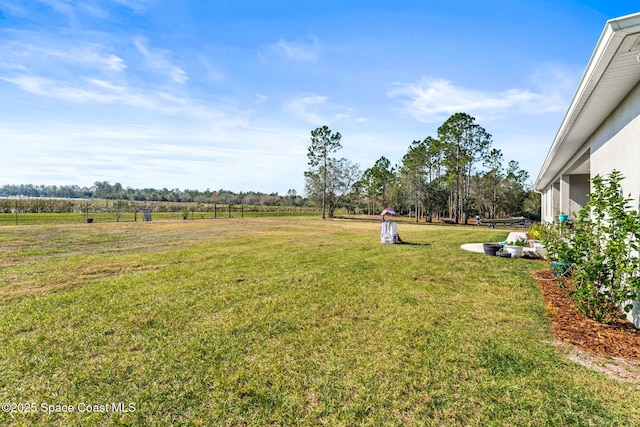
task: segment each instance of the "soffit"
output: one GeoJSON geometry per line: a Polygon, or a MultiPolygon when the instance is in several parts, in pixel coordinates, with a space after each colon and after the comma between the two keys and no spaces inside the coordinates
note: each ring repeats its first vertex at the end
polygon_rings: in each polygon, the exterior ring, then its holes
{"type": "MultiPolygon", "coordinates": [[[[640,64],[637,55],[640,51],[640,25],[613,33],[610,28],[615,26],[615,20],[609,22],[605,29],[565,118],[548,154],[535,185],[536,190],[542,190],[554,180],[557,175],[561,173],[569,161],[629,93],[640,81],[640,64]]],[[[633,16],[634,20],[640,18],[639,14],[633,16]]]]}
{"type": "Polygon", "coordinates": [[[582,112],[567,137],[567,141],[573,146],[577,141],[582,145],[597,129],[637,84],[640,80],[640,63],[635,55],[640,51],[633,48],[640,38],[640,34],[627,36],[613,57],[603,76],[596,84],[587,100],[583,102],[582,112]]]}

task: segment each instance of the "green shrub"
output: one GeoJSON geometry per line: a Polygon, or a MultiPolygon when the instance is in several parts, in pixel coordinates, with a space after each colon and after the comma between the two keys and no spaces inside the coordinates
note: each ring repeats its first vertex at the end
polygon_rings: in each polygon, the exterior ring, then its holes
{"type": "Polygon", "coordinates": [[[638,255],[640,232],[640,219],[637,211],[629,209],[631,200],[623,197],[620,182],[623,178],[620,172],[614,170],[607,179],[597,176],[592,179],[593,191],[590,195],[590,202],[581,209],[575,222],[573,237],[574,256],[576,265],[575,286],[573,293],[580,309],[589,316],[601,321],[609,321],[620,314],[620,309],[628,313],[632,308],[632,301],[637,299],[640,280],[638,273],[640,262],[638,255]]]}
{"type": "Polygon", "coordinates": [[[575,260],[572,242],[572,231],[566,222],[557,222],[553,223],[546,223],[540,224],[539,230],[543,244],[547,250],[548,255],[550,259],[561,263],[574,264],[575,260]]]}
{"type": "Polygon", "coordinates": [[[541,240],[539,241],[545,240],[546,233],[547,231],[546,230],[545,223],[536,223],[534,224],[533,224],[528,228],[527,233],[531,239],[536,240],[541,240]]]}
{"type": "Polygon", "coordinates": [[[609,322],[615,318],[623,316],[621,310],[626,313],[632,309],[632,302],[637,299],[640,286],[640,278],[638,274],[640,263],[638,256],[640,233],[640,218],[637,211],[631,210],[629,204],[631,200],[623,197],[620,182],[623,178],[620,172],[614,170],[606,179],[597,174],[592,180],[593,192],[589,194],[590,200],[579,212],[573,224],[559,223],[545,225],[546,236],[543,240],[552,259],[574,265],[575,269],[572,294],[578,308],[588,316],[602,322],[609,322]]]}

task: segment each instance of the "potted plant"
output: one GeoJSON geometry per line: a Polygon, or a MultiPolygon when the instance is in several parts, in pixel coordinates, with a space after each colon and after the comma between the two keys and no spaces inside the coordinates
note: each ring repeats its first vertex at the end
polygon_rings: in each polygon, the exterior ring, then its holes
{"type": "Polygon", "coordinates": [[[568,277],[572,275],[572,265],[568,263],[559,261],[550,261],[551,270],[554,276],[559,277],[568,277]]]}
{"type": "Polygon", "coordinates": [[[514,241],[507,242],[504,248],[508,253],[510,253],[513,258],[517,258],[522,257],[523,249],[527,242],[526,240],[522,239],[516,239],[518,240],[514,241]]]}
{"type": "Polygon", "coordinates": [[[569,215],[563,212],[559,212],[557,218],[558,216],[558,221],[561,223],[567,222],[569,215]]]}

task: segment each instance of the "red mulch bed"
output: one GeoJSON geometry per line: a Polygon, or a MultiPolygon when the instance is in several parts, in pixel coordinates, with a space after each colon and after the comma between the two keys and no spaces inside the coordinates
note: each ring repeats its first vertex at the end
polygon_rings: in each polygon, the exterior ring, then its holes
{"type": "Polygon", "coordinates": [[[568,289],[559,287],[557,282],[550,270],[535,272],[534,277],[540,286],[546,303],[547,313],[551,319],[556,338],[563,342],[570,344],[583,350],[607,357],[621,358],[636,362],[640,360],[640,330],[635,329],[633,325],[625,320],[617,320],[609,324],[604,324],[588,318],[576,309],[575,304],[571,298],[567,295],[568,289]]]}

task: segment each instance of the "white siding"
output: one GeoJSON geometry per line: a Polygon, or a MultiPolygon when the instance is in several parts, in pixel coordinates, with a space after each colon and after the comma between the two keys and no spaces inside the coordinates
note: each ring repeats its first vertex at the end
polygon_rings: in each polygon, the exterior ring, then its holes
{"type": "Polygon", "coordinates": [[[590,139],[589,143],[591,147],[591,176],[599,175],[605,176],[615,169],[620,171],[625,178],[621,183],[625,196],[630,194],[634,200],[633,208],[638,210],[640,194],[640,86],[636,86],[630,94],[614,111],[590,139]]]}

